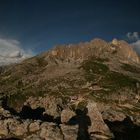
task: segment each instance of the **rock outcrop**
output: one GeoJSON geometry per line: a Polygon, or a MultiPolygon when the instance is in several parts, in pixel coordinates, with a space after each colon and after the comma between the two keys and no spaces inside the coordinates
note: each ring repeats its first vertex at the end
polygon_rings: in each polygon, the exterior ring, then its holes
{"type": "Polygon", "coordinates": [[[57,46],[54,48],[50,50],[46,53],[42,54],[43,58],[44,56],[46,60],[50,59],[49,60],[54,58],[58,60],[70,62],[68,61],[76,61],[74,60],[81,62],[89,57],[93,56],[105,58],[106,57],[113,57],[114,53],[112,56],[112,50],[116,50],[116,54],[118,54],[114,56],[117,57],[119,59],[130,62],[139,63],[139,58],[135,51],[134,51],[132,46],[130,46],[127,42],[120,40],[122,41],[116,40],[118,39],[113,39],[111,43],[109,43],[103,40],[99,39],[94,39],[89,42],[81,43],[74,45],[76,44],[65,45],[61,46],[57,46]]]}
{"type": "MultiPolygon", "coordinates": [[[[106,124],[104,122],[100,113],[97,108],[96,103],[90,102],[87,106],[87,114],[84,114],[83,109],[81,110],[81,114],[76,111],[76,112],[66,108],[61,111],[61,120],[60,124],[54,121],[55,122],[50,122],[50,120],[46,118],[45,122],[40,119],[41,120],[34,120],[26,118],[27,119],[21,120],[20,115],[13,115],[7,110],[1,107],[0,110],[0,118],[1,116],[0,123],[0,137],[3,138],[11,138],[13,137],[27,140],[30,139],[37,139],[44,140],[42,139],[49,140],[47,139],[60,140],[75,140],[79,137],[80,139],[81,135],[81,131],[84,138],[86,138],[88,133],[90,139],[100,138],[105,139],[109,139],[113,137],[113,135],[110,131],[106,124]],[[90,124],[87,123],[90,119],[90,123],[90,124]],[[83,126],[88,126],[84,128],[83,126]],[[88,121],[87,122],[87,118],[89,119],[88,121]]],[[[46,109],[49,110],[49,108],[46,109]]]]}
{"type": "Polygon", "coordinates": [[[114,138],[113,134],[111,132],[108,127],[104,122],[102,116],[97,107],[96,103],[95,103],[91,101],[90,101],[87,106],[88,112],[88,114],[91,120],[91,125],[89,129],[89,133],[90,133],[93,140],[96,139],[110,139],[114,138]]]}
{"type": "Polygon", "coordinates": [[[113,39],[112,43],[110,44],[114,45],[112,47],[116,49],[117,55],[117,56],[121,58],[122,61],[124,58],[124,62],[128,62],[127,63],[131,62],[131,61],[135,63],[139,63],[139,56],[137,54],[133,49],[133,47],[129,45],[126,41],[121,40],[121,41],[116,40],[118,39],[113,39]]]}

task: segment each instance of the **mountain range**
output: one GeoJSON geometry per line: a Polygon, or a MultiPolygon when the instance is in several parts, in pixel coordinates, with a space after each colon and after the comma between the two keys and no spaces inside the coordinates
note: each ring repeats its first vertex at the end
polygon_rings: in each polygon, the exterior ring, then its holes
{"type": "Polygon", "coordinates": [[[42,140],[56,139],[65,140],[84,140],[88,139],[95,140],[111,139],[120,140],[120,139],[127,140],[131,139],[136,140],[140,138],[139,132],[140,120],[140,59],[136,52],[134,51],[132,46],[125,41],[121,40],[113,39],[112,42],[107,42],[101,39],[96,38],[88,42],[82,42],[78,44],[58,45],[48,51],[31,58],[26,59],[19,63],[3,66],[0,69],[0,85],[1,107],[0,115],[5,119],[0,119],[0,127],[1,125],[0,134],[1,138],[5,138],[34,139],[37,137],[42,140]],[[39,128],[36,131],[26,130],[19,134],[19,119],[23,121],[21,123],[24,127],[28,120],[29,126],[32,124],[39,128]],[[4,121],[11,117],[17,124],[15,127],[14,133],[10,128],[10,124],[4,121]],[[70,121],[75,117],[82,120],[81,122],[75,120],[76,124],[70,121]],[[6,116],[2,113],[6,111],[9,111],[10,117],[6,116]],[[90,125],[88,125],[87,118],[90,118],[90,125]],[[56,131],[57,136],[53,133],[52,128],[56,131]],[[43,108],[43,112],[39,113],[43,108]],[[18,119],[13,117],[14,116],[18,117],[18,119]],[[6,133],[3,132],[4,128],[6,133]]]}

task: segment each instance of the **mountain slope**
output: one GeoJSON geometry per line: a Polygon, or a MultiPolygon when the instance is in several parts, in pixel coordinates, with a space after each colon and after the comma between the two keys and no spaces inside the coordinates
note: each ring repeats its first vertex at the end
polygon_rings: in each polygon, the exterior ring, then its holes
{"type": "Polygon", "coordinates": [[[2,73],[1,74],[0,82],[1,86],[0,92],[8,95],[15,94],[24,94],[25,96],[29,96],[33,94],[35,96],[39,96],[45,94],[53,94],[53,92],[58,92],[60,87],[61,91],[59,92],[64,92],[66,89],[66,92],[74,94],[78,91],[82,89],[88,81],[92,85],[93,83],[100,84],[100,86],[106,86],[102,83],[106,83],[110,84],[114,82],[114,84],[119,83],[123,80],[121,87],[125,85],[130,83],[123,83],[125,81],[131,81],[132,75],[134,79],[135,78],[139,79],[139,59],[135,52],[130,47],[126,42],[122,41],[113,40],[112,43],[108,43],[100,39],[95,39],[91,41],[86,43],[82,43],[75,45],[58,46],[47,52],[26,60],[19,64],[11,66],[2,73]],[[134,72],[132,71],[134,68],[134,72]]]}
{"type": "MultiPolygon", "coordinates": [[[[19,112],[22,110],[24,105],[27,104],[35,108],[39,106],[46,107],[43,99],[47,97],[51,100],[51,97],[56,99],[58,98],[62,99],[64,103],[73,107],[69,101],[74,99],[74,110],[77,105],[81,108],[85,102],[93,101],[97,103],[100,112],[104,112],[102,116],[104,120],[120,120],[124,119],[119,117],[122,112],[124,116],[130,116],[134,117],[137,122],[139,121],[138,117],[140,108],[140,76],[139,72],[140,72],[139,58],[136,53],[128,43],[124,41],[119,41],[115,39],[111,42],[107,42],[103,40],[99,39],[95,39],[91,41],[83,43],[67,45],[57,46],[46,52],[32,58],[25,60],[19,64],[12,65],[2,69],[0,73],[0,93],[2,97],[7,99],[7,106],[14,109],[19,112]],[[112,110],[115,111],[114,115],[112,110]],[[111,115],[114,116],[111,119],[111,115]]],[[[55,117],[60,117],[61,110],[56,113],[51,107],[47,110],[51,113],[48,114],[55,117]]],[[[59,101],[59,105],[63,111],[65,105],[59,101]]]]}

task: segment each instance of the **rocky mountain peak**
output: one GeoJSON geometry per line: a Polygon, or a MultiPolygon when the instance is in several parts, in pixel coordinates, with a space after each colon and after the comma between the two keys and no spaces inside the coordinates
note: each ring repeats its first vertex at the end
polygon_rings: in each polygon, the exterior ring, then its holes
{"type": "Polygon", "coordinates": [[[48,58],[52,58],[64,60],[80,61],[80,62],[92,56],[104,58],[113,58],[119,59],[128,63],[130,62],[139,63],[139,58],[136,52],[134,51],[132,46],[131,46],[126,42],[121,40],[113,39],[111,43],[110,43],[98,38],[96,38],[88,42],[82,42],[78,44],[74,44],[62,45],[57,46],[51,49],[47,52],[41,55],[47,60],[48,58]]]}
{"type": "Polygon", "coordinates": [[[111,43],[116,46],[120,45],[119,44],[119,41],[115,38],[114,38],[111,43]]]}
{"type": "Polygon", "coordinates": [[[116,49],[117,55],[117,56],[123,60],[128,63],[130,62],[139,63],[139,57],[135,51],[134,50],[132,46],[126,42],[127,41],[121,40],[113,39],[111,43],[112,47],[114,47],[116,49]]]}

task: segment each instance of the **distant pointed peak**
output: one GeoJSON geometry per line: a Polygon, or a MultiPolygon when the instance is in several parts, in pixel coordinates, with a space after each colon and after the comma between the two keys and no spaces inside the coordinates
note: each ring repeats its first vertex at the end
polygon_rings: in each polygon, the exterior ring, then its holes
{"type": "Polygon", "coordinates": [[[119,44],[119,43],[118,39],[114,38],[111,43],[116,46],[120,45],[119,44]]]}

